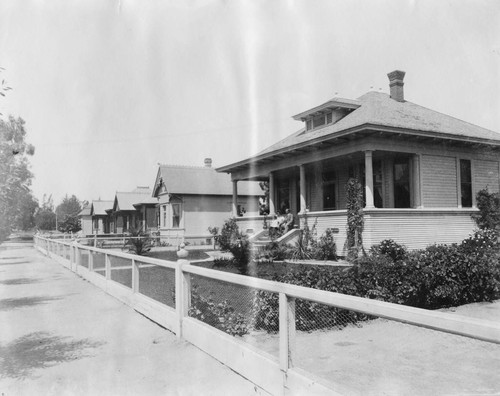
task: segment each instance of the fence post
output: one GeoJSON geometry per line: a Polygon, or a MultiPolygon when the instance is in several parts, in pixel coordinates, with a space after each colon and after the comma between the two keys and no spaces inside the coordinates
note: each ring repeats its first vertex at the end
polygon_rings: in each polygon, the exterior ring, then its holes
{"type": "Polygon", "coordinates": [[[89,250],[88,264],[88,268],[90,272],[93,272],[94,262],[93,251],[91,250],[89,250]]]}
{"type": "Polygon", "coordinates": [[[75,247],[75,251],[76,257],[75,264],[75,272],[78,272],[78,266],[82,265],[81,264],[81,253],[80,249],[76,246],[75,247]]]}
{"type": "Polygon", "coordinates": [[[178,322],[176,332],[177,338],[182,338],[182,332],[183,318],[188,315],[190,303],[191,286],[190,283],[190,273],[183,273],[182,267],[189,264],[189,261],[182,259],[177,260],[177,265],[175,273],[175,302],[177,318],[178,322]]]}
{"type": "Polygon", "coordinates": [[[132,258],[132,287],[133,293],[138,293],[139,291],[139,266],[134,258],[133,260],[132,258]]]}
{"type": "Polygon", "coordinates": [[[279,343],[280,369],[286,374],[289,368],[293,367],[293,361],[295,353],[295,337],[296,333],[295,318],[295,298],[288,297],[285,293],[279,293],[279,343]]]}
{"type": "Polygon", "coordinates": [[[108,254],[106,252],[105,257],[105,274],[106,280],[110,280],[111,278],[111,264],[110,259],[108,254]]]}

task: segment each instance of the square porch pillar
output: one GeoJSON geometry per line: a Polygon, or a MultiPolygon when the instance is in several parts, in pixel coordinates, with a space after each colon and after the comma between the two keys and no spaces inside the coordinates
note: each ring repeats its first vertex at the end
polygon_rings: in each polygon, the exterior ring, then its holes
{"type": "Polygon", "coordinates": [[[306,211],[307,206],[306,197],[306,177],[305,166],[306,165],[303,164],[299,165],[300,177],[299,184],[300,192],[299,190],[300,198],[300,213],[305,213],[306,211]]]}
{"type": "Polygon", "coordinates": [[[374,198],[373,191],[374,187],[373,180],[373,151],[367,150],[365,153],[365,191],[366,199],[365,208],[370,209],[374,208],[374,198]]]}
{"type": "Polygon", "coordinates": [[[269,197],[268,195],[269,203],[268,201],[269,207],[269,215],[273,215],[276,213],[275,208],[275,186],[274,173],[270,171],[269,176],[269,197]]]}
{"type": "Polygon", "coordinates": [[[238,210],[237,206],[238,198],[238,192],[237,185],[238,181],[237,180],[233,180],[233,185],[232,204],[232,213],[233,217],[237,217],[238,215],[238,210]]]}

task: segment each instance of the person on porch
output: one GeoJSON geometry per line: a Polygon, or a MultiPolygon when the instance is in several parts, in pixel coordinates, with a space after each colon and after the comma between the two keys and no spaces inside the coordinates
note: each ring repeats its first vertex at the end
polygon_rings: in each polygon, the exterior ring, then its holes
{"type": "Polygon", "coordinates": [[[294,219],[293,215],[288,208],[287,210],[286,208],[286,213],[284,227],[284,233],[286,233],[292,229],[294,224],[294,219]]]}

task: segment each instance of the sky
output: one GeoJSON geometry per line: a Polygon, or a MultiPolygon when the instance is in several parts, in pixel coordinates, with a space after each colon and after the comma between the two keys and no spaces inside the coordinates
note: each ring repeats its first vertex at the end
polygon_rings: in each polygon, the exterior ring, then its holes
{"type": "Polygon", "coordinates": [[[153,186],[158,163],[202,166],[205,157],[211,157],[216,168],[247,158],[303,127],[292,116],[337,96],[354,99],[371,90],[389,93],[387,73],[397,69],[406,71],[404,99],[500,133],[500,2],[495,0],[424,0],[327,0],[230,0],[179,1],[99,0],[70,0],[32,1],[0,0],[0,67],[5,69],[0,75],[12,89],[5,98],[0,98],[0,113],[21,117],[26,121],[27,139],[37,149],[31,161],[34,178],[32,189],[40,201],[44,194],[51,194],[56,204],[66,195],[75,194],[80,200],[113,199],[116,191],[129,191],[138,186],[153,186]]]}

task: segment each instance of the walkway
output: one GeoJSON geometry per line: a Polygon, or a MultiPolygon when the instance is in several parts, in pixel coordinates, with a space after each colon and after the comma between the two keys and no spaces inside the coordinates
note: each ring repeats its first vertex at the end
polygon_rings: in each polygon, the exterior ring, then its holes
{"type": "Polygon", "coordinates": [[[172,333],[160,327],[28,246],[2,245],[0,251],[0,393],[7,396],[14,395],[257,395],[262,395],[266,393],[195,347],[177,339],[172,333]]]}

